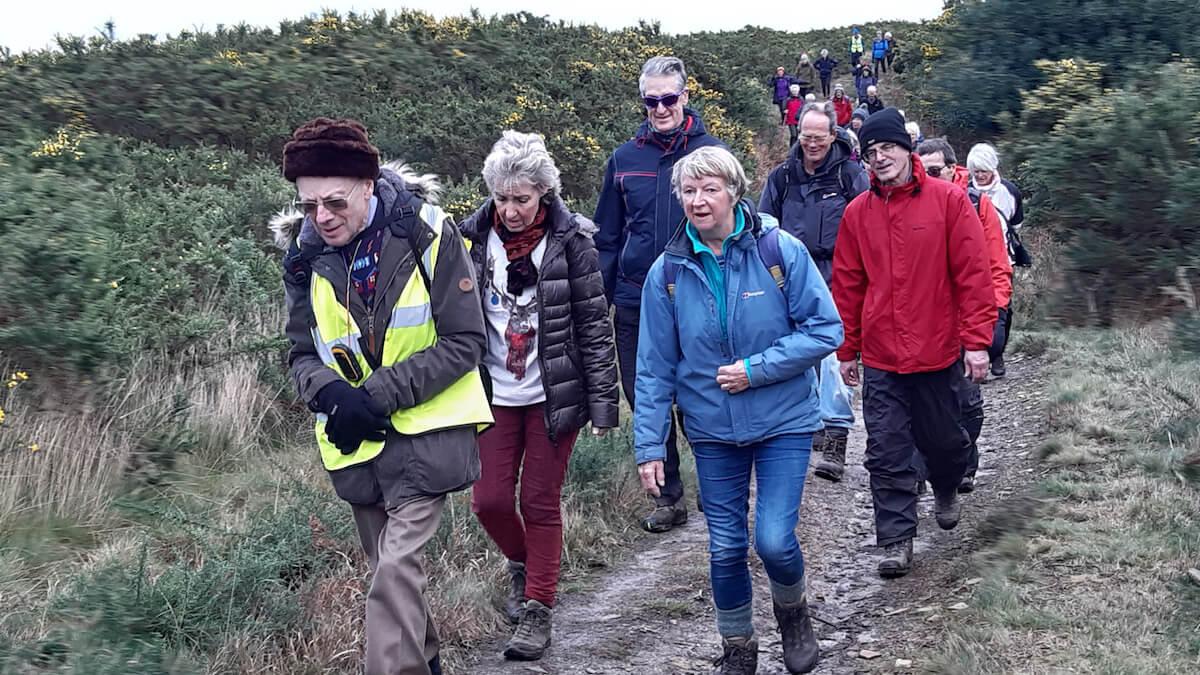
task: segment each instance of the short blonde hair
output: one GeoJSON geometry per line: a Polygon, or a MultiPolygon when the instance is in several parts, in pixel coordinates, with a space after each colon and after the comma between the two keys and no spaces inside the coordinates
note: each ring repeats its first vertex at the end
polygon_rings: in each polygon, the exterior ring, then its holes
{"type": "Polygon", "coordinates": [[[671,182],[672,189],[677,198],[681,199],[680,192],[680,183],[684,176],[695,179],[709,176],[723,179],[727,190],[735,201],[740,200],[745,194],[748,188],[748,182],[742,165],[727,149],[716,146],[707,146],[691,152],[676,163],[673,168],[671,182]]]}

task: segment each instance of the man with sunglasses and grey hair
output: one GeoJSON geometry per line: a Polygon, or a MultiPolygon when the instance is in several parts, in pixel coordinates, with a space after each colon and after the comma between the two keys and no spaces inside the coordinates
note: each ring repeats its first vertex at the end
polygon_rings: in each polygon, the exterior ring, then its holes
{"type": "Polygon", "coordinates": [[[339,497],[349,503],[373,577],[366,599],[365,672],[369,675],[440,675],[437,632],[424,593],[428,581],[421,567],[425,543],[436,533],[447,494],[470,486],[481,473],[475,433],[493,420],[478,367],[487,342],[473,267],[456,228],[436,203],[437,186],[431,176],[416,176],[403,167],[379,166],[378,150],[368,142],[365,128],[356,121],[318,118],[299,127],[284,148],[283,175],[296,184],[298,210],[272,220],[278,243],[287,249],[283,264],[288,313],[289,365],[298,394],[316,414],[315,434],[320,456],[339,497]]]}
{"type": "MultiPolygon", "coordinates": [[[[634,389],[642,288],[648,271],[684,220],[683,210],[672,191],[671,178],[675,163],[698,148],[725,145],[707,133],[698,114],[688,106],[687,75],[683,62],[676,57],[658,56],[644,62],[638,85],[647,116],[634,137],[616,149],[607,163],[605,178],[593,220],[599,229],[594,238],[599,254],[607,299],[615,306],[614,319],[617,354],[623,391],[632,408],[635,402],[634,389]]],[[[656,477],[660,490],[654,511],[642,521],[644,530],[663,533],[688,520],[679,468],[676,427],[673,420],[666,445],[666,456],[661,475],[656,477]]]]}

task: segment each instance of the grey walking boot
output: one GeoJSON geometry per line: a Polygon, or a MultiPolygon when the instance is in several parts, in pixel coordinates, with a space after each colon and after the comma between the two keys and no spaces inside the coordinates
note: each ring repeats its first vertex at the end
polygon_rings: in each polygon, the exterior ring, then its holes
{"type": "Polygon", "coordinates": [[[789,673],[808,673],[815,668],[819,655],[818,643],[813,629],[806,598],[795,607],[785,607],[773,602],[774,613],[778,623],[782,638],[784,662],[789,673]]]}
{"type": "MultiPolygon", "coordinates": [[[[841,480],[844,470],[845,457],[848,438],[848,431],[843,429],[828,429],[818,432],[821,441],[820,451],[821,458],[814,467],[814,474],[827,480],[837,482],[841,480]]],[[[814,435],[814,453],[818,450],[817,440],[818,436],[814,435]]]]}
{"type": "Polygon", "coordinates": [[[519,622],[525,600],[526,584],[526,563],[508,560],[508,569],[510,584],[509,591],[506,598],[506,611],[509,622],[515,624],[519,622]]]}
{"type": "Polygon", "coordinates": [[[883,578],[897,578],[906,575],[911,568],[913,553],[913,543],[911,538],[883,546],[884,553],[877,567],[878,574],[883,578]]]}
{"type": "Polygon", "coordinates": [[[714,663],[721,668],[716,672],[720,675],[754,675],[757,669],[758,655],[758,642],[753,638],[736,638],[722,639],[724,654],[714,663]]]}
{"type": "Polygon", "coordinates": [[[976,487],[976,476],[972,473],[968,473],[963,477],[957,490],[960,494],[972,493],[976,487]]]}
{"type": "Polygon", "coordinates": [[[958,490],[957,488],[945,494],[938,494],[935,490],[935,518],[940,528],[944,530],[954,529],[959,523],[961,516],[961,503],[958,497],[958,490]]]}
{"type": "Polygon", "coordinates": [[[529,661],[540,659],[551,642],[552,609],[535,600],[531,599],[525,603],[518,626],[504,649],[503,656],[508,659],[529,661]]]}
{"type": "Polygon", "coordinates": [[[681,501],[674,504],[657,506],[642,522],[642,526],[646,531],[654,533],[663,533],[687,522],[687,512],[686,505],[681,501]]]}

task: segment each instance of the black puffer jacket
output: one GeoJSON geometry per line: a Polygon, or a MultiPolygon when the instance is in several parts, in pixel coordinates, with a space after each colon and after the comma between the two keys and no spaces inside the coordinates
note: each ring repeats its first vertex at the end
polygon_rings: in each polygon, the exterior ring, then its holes
{"type": "MultiPolygon", "coordinates": [[[[618,426],[617,374],[612,330],[597,251],[591,237],[596,230],[595,225],[582,215],[570,212],[560,198],[555,197],[552,202],[545,205],[547,240],[538,280],[538,356],[546,398],[546,425],[552,441],[571,430],[580,429],[590,420],[594,427],[609,428],[618,426]]],[[[478,287],[484,288],[488,236],[494,221],[494,207],[490,198],[479,210],[458,226],[470,245],[470,255],[475,267],[478,287]]]]}

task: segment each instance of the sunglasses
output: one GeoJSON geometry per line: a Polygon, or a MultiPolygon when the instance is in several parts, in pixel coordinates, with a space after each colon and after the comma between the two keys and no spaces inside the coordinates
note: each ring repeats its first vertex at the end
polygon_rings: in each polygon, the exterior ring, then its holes
{"type": "Polygon", "coordinates": [[[946,167],[930,166],[924,167],[928,176],[935,177],[939,177],[946,167]]]}
{"type": "Polygon", "coordinates": [[[301,210],[304,214],[310,217],[314,217],[317,213],[319,206],[323,205],[329,211],[339,212],[347,208],[349,199],[363,183],[357,183],[345,197],[341,197],[329,199],[319,199],[315,201],[293,201],[293,206],[297,209],[301,210]]]}
{"type": "Polygon", "coordinates": [[[672,107],[677,104],[681,96],[686,90],[686,88],[675,93],[665,95],[660,97],[648,96],[643,96],[643,102],[648,109],[656,109],[660,103],[667,108],[672,107]]]}

